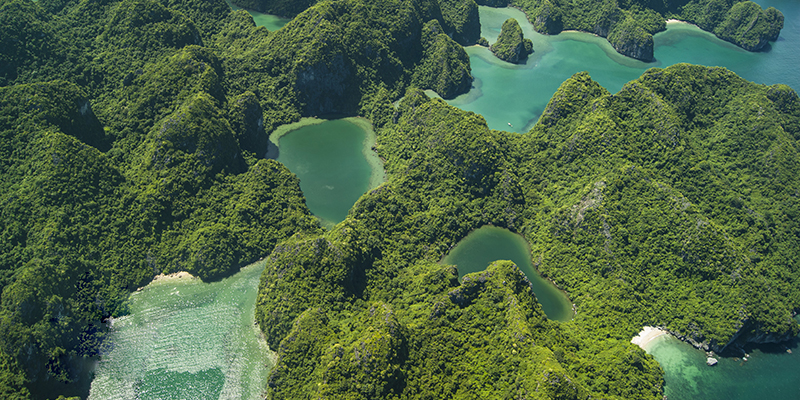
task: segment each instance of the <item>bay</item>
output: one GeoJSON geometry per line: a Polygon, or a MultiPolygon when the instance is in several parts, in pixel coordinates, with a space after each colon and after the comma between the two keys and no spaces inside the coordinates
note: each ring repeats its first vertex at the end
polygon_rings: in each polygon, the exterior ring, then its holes
{"type": "Polygon", "coordinates": [[[759,0],[762,7],[773,6],[785,13],[785,26],[778,40],[770,45],[769,51],[748,52],[692,25],[680,22],[668,23],[666,31],[654,35],[656,62],[646,63],[617,54],[605,38],[582,32],[566,32],[553,36],[542,35],[534,31],[522,11],[511,8],[498,9],[480,6],[482,34],[491,44],[495,41],[505,20],[512,17],[518,20],[525,36],[533,41],[535,51],[524,65],[515,65],[498,60],[487,48],[472,46],[467,48],[474,79],[472,91],[447,102],[457,107],[483,115],[492,129],[524,133],[532,127],[561,83],[577,72],[588,71],[593,79],[613,93],[619,91],[624,84],[639,77],[646,69],[654,67],[662,68],[683,62],[728,68],[746,79],[759,83],[768,84],[785,83],[796,90],[800,89],[800,74],[796,73],[800,61],[800,3],[786,0],[759,0]]]}
{"type": "Polygon", "coordinates": [[[214,283],[205,283],[188,275],[158,279],[129,297],[130,314],[112,321],[106,346],[96,369],[89,396],[90,400],[115,399],[263,399],[268,376],[275,360],[254,320],[254,309],[260,276],[264,266],[263,261],[243,268],[235,275],[214,283]]]}
{"type": "Polygon", "coordinates": [[[665,371],[665,394],[670,400],[693,399],[718,400],[752,399],[791,400],[800,398],[800,351],[798,347],[799,337],[788,343],[745,347],[747,362],[742,358],[743,354],[736,357],[716,357],[719,363],[712,367],[706,366],[706,354],[668,334],[655,339],[646,346],[646,351],[656,359],[665,371]]]}
{"type": "MultiPolygon", "coordinates": [[[[261,13],[257,11],[245,9],[252,17],[256,26],[265,26],[270,32],[278,30],[292,20],[274,15],[261,13]]],[[[226,0],[232,10],[240,10],[242,8],[226,0]]]]}
{"type": "Polygon", "coordinates": [[[563,321],[571,319],[573,315],[572,304],[565,294],[541,276],[532,264],[530,248],[526,240],[521,236],[506,229],[492,226],[484,226],[470,233],[455,246],[442,260],[441,264],[452,264],[457,266],[460,278],[467,274],[482,271],[492,262],[498,260],[512,260],[529,279],[536,297],[548,318],[563,321]]]}

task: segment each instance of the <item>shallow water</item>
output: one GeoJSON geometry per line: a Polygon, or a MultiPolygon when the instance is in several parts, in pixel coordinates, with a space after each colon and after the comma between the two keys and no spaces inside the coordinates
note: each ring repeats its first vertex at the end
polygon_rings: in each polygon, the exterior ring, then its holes
{"type": "MultiPolygon", "coordinates": [[[[262,26],[266,27],[270,32],[275,31],[281,28],[292,20],[289,19],[269,14],[264,14],[257,11],[249,10],[245,9],[252,17],[257,27],[258,26],[262,26]]],[[[232,10],[238,10],[243,8],[237,6],[229,1],[227,1],[232,10]]]]}
{"type": "Polygon", "coordinates": [[[510,260],[516,263],[532,283],[533,290],[544,311],[548,318],[563,321],[571,319],[573,315],[571,303],[564,293],[558,290],[552,283],[541,277],[532,264],[529,246],[523,237],[503,228],[489,226],[485,226],[472,232],[458,243],[442,260],[441,264],[455,264],[458,268],[460,278],[469,273],[482,271],[492,262],[498,260],[510,260]]]}
{"type": "Polygon", "coordinates": [[[646,347],[649,354],[653,355],[665,371],[665,394],[671,400],[693,399],[716,400],[760,399],[781,400],[795,400],[800,398],[800,350],[797,345],[798,338],[786,345],[777,345],[765,346],[760,349],[748,348],[748,361],[731,357],[717,357],[718,364],[712,367],[706,366],[706,354],[668,334],[655,339],[646,347]],[[786,353],[787,348],[793,353],[786,353]]]}
{"type": "MultiPolygon", "coordinates": [[[[132,398],[151,399],[262,399],[267,377],[274,361],[253,320],[254,305],[262,264],[244,268],[241,272],[218,283],[206,284],[193,279],[156,282],[131,296],[131,315],[116,320],[110,334],[109,346],[95,372],[90,399],[132,398]]],[[[785,83],[796,89],[800,88],[800,75],[795,71],[800,62],[800,2],[788,0],[756,0],[764,6],[775,6],[786,15],[784,31],[768,52],[749,53],[687,24],[670,24],[667,32],[656,35],[656,63],[643,63],[618,55],[604,39],[587,34],[569,32],[550,37],[535,33],[519,10],[480,8],[484,36],[494,43],[505,18],[516,17],[537,51],[523,67],[497,61],[486,48],[468,47],[476,88],[449,103],[484,115],[492,128],[525,133],[536,120],[559,85],[572,74],[586,70],[602,85],[614,93],[649,67],[663,67],[680,62],[724,66],[753,81],[766,84],[785,83]]],[[[800,352],[795,345],[794,354],[753,350],[748,363],[723,358],[715,369],[705,366],[705,354],[671,337],[656,338],[648,350],[666,370],[666,393],[670,399],[800,399],[800,352]]],[[[368,164],[366,138],[347,125],[316,126],[340,122],[331,121],[309,126],[311,134],[286,135],[281,141],[279,161],[289,164],[294,140],[314,164],[327,157],[342,157],[330,164],[338,170],[330,180],[315,184],[290,166],[299,177],[310,208],[328,226],[343,219],[357,198],[382,180],[382,171],[368,164]],[[342,191],[353,194],[332,196],[333,189],[345,189],[336,179],[360,183],[342,191]],[[332,142],[324,134],[339,129],[343,131],[332,142]],[[361,165],[349,171],[350,163],[361,165]]],[[[537,274],[531,263],[529,250],[523,238],[501,228],[485,227],[470,234],[442,262],[458,264],[461,274],[482,270],[494,259],[513,259],[527,275],[547,316],[563,321],[572,317],[571,305],[566,296],[537,274]]],[[[249,11],[257,24],[274,32],[290,20],[249,11]]]]}
{"type": "Polygon", "coordinates": [[[375,142],[375,136],[370,124],[366,120],[355,118],[348,118],[339,120],[306,119],[297,124],[279,128],[270,138],[278,147],[278,160],[298,176],[308,208],[320,219],[323,225],[329,228],[345,219],[350,209],[362,194],[384,181],[382,166],[375,152],[371,150],[375,142]]]}
{"type": "Polygon", "coordinates": [[[107,345],[95,372],[95,378],[92,382],[89,399],[262,399],[264,394],[268,375],[274,362],[272,355],[254,322],[254,308],[260,275],[263,269],[263,262],[243,268],[239,273],[215,283],[204,283],[194,278],[168,279],[156,281],[130,296],[130,315],[114,320],[107,345]]]}
{"type": "Polygon", "coordinates": [[[535,51],[524,65],[514,65],[499,60],[486,48],[475,46],[467,48],[475,80],[472,91],[447,102],[463,109],[483,115],[491,128],[522,133],[527,132],[538,119],[550,99],[562,82],[577,72],[588,71],[594,80],[613,93],[619,91],[625,83],[637,78],[647,69],[653,67],[665,67],[682,62],[725,67],[754,82],[768,84],[783,83],[800,90],[800,74],[796,73],[800,61],[800,3],[791,1],[765,0],[758,2],[765,6],[773,5],[784,13],[786,21],[778,41],[772,44],[769,51],[753,53],[741,49],[691,25],[683,23],[669,23],[666,31],[655,35],[655,62],[647,63],[619,55],[604,38],[581,32],[565,32],[551,37],[535,32],[523,13],[517,9],[480,7],[482,34],[491,43],[495,42],[505,19],[512,17],[519,21],[525,36],[533,41],[535,51]]]}

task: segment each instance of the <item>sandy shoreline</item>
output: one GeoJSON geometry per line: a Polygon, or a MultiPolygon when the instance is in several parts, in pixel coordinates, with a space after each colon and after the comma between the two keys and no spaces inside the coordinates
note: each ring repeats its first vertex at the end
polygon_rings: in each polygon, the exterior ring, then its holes
{"type": "MultiPolygon", "coordinates": [[[[153,279],[148,285],[157,282],[165,282],[173,280],[187,279],[198,279],[198,278],[185,271],[180,271],[175,273],[167,274],[163,274],[156,275],[153,279]]],[[[147,286],[137,288],[137,292],[142,290],[147,286]]]]}
{"type": "Polygon", "coordinates": [[[657,338],[668,334],[667,331],[657,327],[645,326],[640,333],[636,336],[632,338],[631,343],[635,344],[642,348],[642,349],[646,351],[649,345],[653,340],[657,338]]]}
{"type": "Polygon", "coordinates": [[[675,19],[667,19],[666,22],[668,24],[672,24],[676,23],[690,25],[702,30],[702,28],[700,28],[695,24],[686,21],[675,19]]]}

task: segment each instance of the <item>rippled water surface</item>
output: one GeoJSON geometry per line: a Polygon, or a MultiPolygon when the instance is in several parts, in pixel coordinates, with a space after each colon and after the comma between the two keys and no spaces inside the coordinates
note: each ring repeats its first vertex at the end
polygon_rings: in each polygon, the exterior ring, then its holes
{"type": "Polygon", "coordinates": [[[779,400],[793,400],[800,399],[800,350],[797,345],[800,337],[789,343],[746,348],[748,356],[745,362],[741,357],[718,357],[718,364],[712,367],[706,366],[706,353],[695,349],[690,345],[670,336],[663,336],[656,339],[647,346],[647,352],[653,355],[665,371],[666,388],[665,393],[670,400],[696,399],[713,400],[758,400],[762,399],[779,400]]]}
{"type": "Polygon", "coordinates": [[[91,386],[90,399],[263,399],[267,376],[273,363],[272,356],[254,321],[254,308],[260,274],[263,269],[263,262],[243,268],[238,274],[218,282],[208,284],[192,278],[157,280],[130,297],[130,315],[114,320],[107,349],[101,358],[91,386]]]}

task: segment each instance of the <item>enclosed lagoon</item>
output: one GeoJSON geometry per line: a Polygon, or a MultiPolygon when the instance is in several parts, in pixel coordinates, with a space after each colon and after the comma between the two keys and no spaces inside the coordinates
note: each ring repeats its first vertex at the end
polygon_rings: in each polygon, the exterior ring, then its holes
{"type": "Polygon", "coordinates": [[[511,260],[523,271],[530,281],[534,292],[548,318],[563,321],[571,319],[573,315],[572,305],[566,295],[539,274],[532,264],[529,245],[523,237],[506,229],[492,226],[485,226],[472,232],[459,242],[442,260],[441,264],[452,264],[458,266],[459,278],[470,273],[482,271],[492,262],[498,260],[511,260]]]}
{"type": "MultiPolygon", "coordinates": [[[[115,320],[91,390],[91,399],[122,398],[162,399],[203,398],[262,398],[273,359],[252,319],[259,276],[263,265],[246,267],[242,272],[220,282],[207,284],[191,279],[157,281],[131,296],[131,315],[115,320]]],[[[476,88],[449,103],[484,115],[492,128],[525,133],[536,120],[559,85],[577,71],[589,71],[593,78],[614,93],[649,67],[663,67],[680,62],[724,66],[751,80],[767,84],[785,83],[800,89],[800,74],[795,73],[799,61],[800,4],[794,1],[757,1],[764,6],[775,6],[787,15],[780,39],[767,52],[749,53],[685,23],[669,23],[667,31],[656,35],[655,63],[642,63],[617,54],[605,40],[586,33],[566,32],[553,37],[535,33],[519,10],[480,7],[483,35],[493,43],[505,18],[516,17],[536,51],[525,65],[516,66],[498,61],[486,48],[468,47],[476,88]]],[[[283,128],[271,137],[279,147],[276,157],[298,175],[310,209],[328,226],[342,220],[359,196],[385,179],[378,158],[371,149],[375,137],[365,120],[309,120],[283,128]]],[[[790,345],[794,355],[777,346],[770,353],[754,349],[748,362],[723,357],[715,368],[705,366],[705,354],[670,336],[656,339],[648,350],[660,363],[666,372],[666,395],[672,399],[705,398],[713,399],[800,398],[800,385],[797,380],[800,364],[796,344],[790,345]]],[[[492,260],[509,259],[515,262],[531,281],[546,314],[553,319],[568,320],[573,312],[567,297],[537,273],[530,260],[530,251],[524,238],[498,227],[484,227],[469,234],[441,262],[458,265],[461,275],[485,269],[492,260]]],[[[251,12],[257,24],[275,31],[289,20],[251,12]]]]}
{"type": "Polygon", "coordinates": [[[258,327],[254,322],[254,308],[259,280],[264,264],[261,262],[244,268],[236,274],[219,282],[205,283],[188,275],[158,279],[129,297],[130,314],[114,320],[92,383],[89,399],[215,399],[262,399],[266,388],[267,378],[274,361],[258,327]]]}
{"type": "Polygon", "coordinates": [[[614,94],[626,83],[637,78],[647,69],[653,67],[664,67],[683,62],[728,68],[746,79],[759,83],[770,84],[783,83],[800,90],[800,74],[796,73],[800,60],[798,45],[800,40],[800,3],[787,1],[758,1],[763,7],[774,6],[785,14],[785,26],[778,40],[772,44],[769,51],[749,52],[719,39],[695,26],[679,22],[668,23],[666,31],[654,35],[656,62],[646,63],[617,54],[605,38],[582,32],[566,32],[552,36],[537,34],[520,10],[509,8],[500,9],[480,6],[481,33],[491,43],[495,43],[503,22],[510,17],[518,20],[525,36],[533,41],[535,51],[524,65],[509,64],[498,59],[486,48],[478,46],[467,47],[474,79],[472,91],[447,102],[457,107],[483,115],[491,128],[515,132],[527,132],[537,120],[561,83],[577,72],[588,71],[593,79],[614,94]]]}
{"type": "Polygon", "coordinates": [[[277,147],[277,159],[298,176],[308,208],[321,220],[323,226],[330,227],[343,220],[359,197],[385,180],[384,171],[380,159],[372,149],[375,142],[375,135],[369,122],[360,118],[351,118],[336,120],[326,120],[307,118],[298,123],[280,127],[269,138],[277,147]]]}
{"type": "MultiPolygon", "coordinates": [[[[252,17],[256,26],[262,26],[266,27],[270,32],[275,31],[281,28],[292,20],[289,19],[269,14],[264,14],[257,11],[249,10],[245,9],[252,17]]],[[[232,10],[238,10],[243,9],[228,1],[228,5],[230,6],[232,10]]]]}

